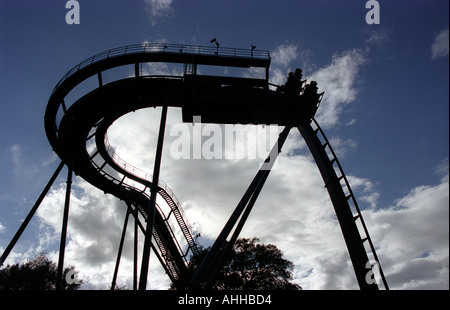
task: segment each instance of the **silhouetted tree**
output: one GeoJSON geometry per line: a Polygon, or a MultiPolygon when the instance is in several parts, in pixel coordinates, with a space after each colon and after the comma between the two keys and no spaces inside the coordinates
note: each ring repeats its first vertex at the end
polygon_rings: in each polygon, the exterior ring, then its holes
{"type": "MultiPolygon", "coordinates": [[[[8,265],[4,268],[0,270],[0,289],[7,290],[50,290],[55,289],[57,274],[57,267],[55,263],[49,260],[46,254],[38,254],[30,261],[22,264],[8,265]]],[[[79,288],[83,280],[79,280],[79,284],[69,284],[64,280],[66,275],[70,270],[76,276],[78,273],[72,265],[64,270],[63,274],[62,289],[67,290],[75,290],[79,288]]]]}
{"type": "MultiPolygon", "coordinates": [[[[294,265],[292,262],[284,258],[282,253],[275,245],[269,244],[259,244],[259,239],[255,238],[249,239],[243,238],[237,240],[230,254],[225,260],[224,264],[217,276],[215,282],[210,288],[220,290],[300,290],[301,286],[291,282],[294,265]]],[[[176,283],[172,283],[171,289],[184,289],[210,248],[201,248],[199,254],[191,256],[188,266],[188,270],[176,283]]],[[[201,284],[203,289],[207,282],[201,284]]]]}

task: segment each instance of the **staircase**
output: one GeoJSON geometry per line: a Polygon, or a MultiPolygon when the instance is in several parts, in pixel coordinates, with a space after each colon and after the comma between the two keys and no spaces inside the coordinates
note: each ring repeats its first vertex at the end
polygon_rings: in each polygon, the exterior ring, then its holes
{"type": "MultiPolygon", "coordinates": [[[[174,215],[185,237],[188,244],[188,251],[190,248],[194,255],[200,254],[191,231],[185,220],[185,217],[178,201],[174,195],[170,195],[167,191],[160,187],[158,192],[162,197],[166,201],[174,215]]],[[[184,258],[187,254],[187,251],[183,256],[184,258]]]]}
{"type": "MultiPolygon", "coordinates": [[[[154,225],[153,229],[152,234],[153,239],[157,246],[159,252],[154,248],[154,252],[158,257],[162,264],[172,281],[173,281],[179,278],[181,272],[176,263],[175,260],[162,236],[162,234],[157,225],[154,225]]],[[[131,203],[139,212],[143,217],[146,222],[148,219],[147,210],[143,207],[141,203],[137,202],[131,203]]],[[[181,252],[181,248],[176,240],[172,230],[166,221],[165,222],[166,226],[168,229],[180,252],[181,252]]],[[[145,229],[143,225],[140,225],[141,230],[145,235],[145,229]]],[[[132,191],[137,194],[141,194],[138,192],[132,191]]],[[[146,195],[145,195],[148,200],[150,198],[146,195]]],[[[154,244],[152,244],[153,248],[154,244]]]]}

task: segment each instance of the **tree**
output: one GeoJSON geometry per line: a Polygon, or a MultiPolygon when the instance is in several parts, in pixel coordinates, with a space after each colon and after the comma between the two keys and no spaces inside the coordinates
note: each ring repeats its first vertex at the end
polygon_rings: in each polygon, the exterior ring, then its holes
{"type": "MultiPolygon", "coordinates": [[[[288,260],[284,258],[282,253],[275,245],[269,244],[259,244],[259,239],[255,238],[249,239],[243,238],[237,240],[229,256],[225,260],[224,264],[217,276],[215,282],[211,288],[221,290],[298,290],[302,288],[298,285],[291,282],[294,264],[288,260]]],[[[175,283],[171,284],[171,289],[181,289],[185,288],[187,284],[206,255],[210,248],[205,249],[200,249],[200,254],[191,256],[188,266],[188,271],[175,283]]],[[[206,282],[201,284],[202,289],[206,287],[206,282]]]]}
{"type": "MultiPolygon", "coordinates": [[[[48,259],[47,255],[42,253],[35,256],[32,260],[22,264],[8,265],[4,268],[0,270],[0,289],[7,290],[50,290],[55,289],[57,274],[57,267],[55,263],[48,259]]],[[[62,289],[67,290],[75,290],[79,288],[83,280],[78,280],[77,283],[69,284],[63,280],[62,283],[62,289]]],[[[63,279],[65,279],[68,272],[71,272],[75,277],[78,273],[73,265],[64,270],[63,275],[63,279]]]]}

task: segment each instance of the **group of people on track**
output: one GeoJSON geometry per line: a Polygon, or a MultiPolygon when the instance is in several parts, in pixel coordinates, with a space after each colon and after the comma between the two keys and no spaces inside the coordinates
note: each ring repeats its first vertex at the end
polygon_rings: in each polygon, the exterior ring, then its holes
{"type": "Polygon", "coordinates": [[[277,88],[277,92],[284,93],[288,100],[300,100],[301,103],[304,104],[308,111],[312,112],[313,115],[317,108],[321,94],[318,93],[318,87],[316,81],[311,81],[310,83],[303,86],[306,80],[302,80],[302,69],[298,68],[295,71],[288,74],[287,81],[284,85],[282,85],[277,88]]]}

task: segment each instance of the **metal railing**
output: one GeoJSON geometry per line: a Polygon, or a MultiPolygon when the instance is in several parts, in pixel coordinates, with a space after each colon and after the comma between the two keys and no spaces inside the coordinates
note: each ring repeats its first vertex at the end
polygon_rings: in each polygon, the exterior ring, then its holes
{"type": "MultiPolygon", "coordinates": [[[[174,277],[173,268],[173,260],[167,255],[164,247],[164,243],[158,241],[162,241],[161,240],[154,226],[152,233],[162,254],[162,257],[167,267],[174,277]]],[[[186,254],[191,250],[193,253],[193,249],[189,245],[188,241],[188,247],[185,254],[172,228],[165,219],[165,224],[173,241],[185,263],[187,264],[186,254]]],[[[98,166],[93,160],[92,162],[93,166],[107,179],[117,185],[121,185],[133,191],[137,191],[137,189],[132,185],[124,183],[116,178],[110,174],[102,170],[102,167],[98,166]]],[[[144,208],[140,204],[134,205],[138,208],[139,212],[143,215],[146,220],[148,216],[144,208]]],[[[144,191],[138,191],[140,193],[145,196],[149,200],[151,195],[144,191]]],[[[158,204],[154,204],[159,213],[165,215],[164,213],[158,204]]],[[[138,225],[141,227],[141,231],[145,233],[145,231],[142,225],[138,225]]]]}
{"type": "MultiPolygon", "coordinates": [[[[112,160],[122,169],[132,175],[138,178],[148,182],[153,182],[153,176],[145,171],[134,166],[128,163],[119,156],[117,154],[113,148],[110,144],[107,135],[105,135],[104,143],[106,151],[112,160]]],[[[170,198],[174,203],[184,222],[184,225],[188,230],[191,236],[193,235],[189,222],[184,212],[178,199],[173,191],[166,183],[159,179],[158,183],[158,187],[166,192],[170,198]]]]}
{"type": "MultiPolygon", "coordinates": [[[[187,255],[189,251],[196,254],[197,250],[195,242],[193,245],[189,240],[189,238],[185,235],[187,243],[187,247],[186,251],[183,251],[182,247],[174,231],[168,221],[173,211],[173,208],[171,212],[167,216],[156,202],[155,206],[159,213],[159,214],[163,215],[163,220],[168,231],[183,260],[188,264],[187,255]]],[[[121,180],[107,172],[104,169],[106,162],[102,165],[98,165],[93,159],[93,156],[90,161],[97,171],[106,179],[114,184],[119,185],[132,191],[137,192],[145,196],[149,201],[150,197],[150,193],[147,193],[146,190],[139,190],[135,185],[126,183],[126,176],[121,179],[121,180]]],[[[184,226],[188,231],[193,241],[193,234],[189,223],[178,201],[171,190],[169,189],[172,194],[171,199],[178,202],[177,207],[178,212],[182,218],[184,226]]],[[[141,205],[137,204],[135,205],[139,210],[146,220],[147,218],[147,212],[141,205]]],[[[162,255],[168,268],[171,260],[167,255],[162,255]]],[[[165,252],[165,248],[161,248],[161,244],[158,243],[161,253],[165,252]]],[[[180,222],[176,219],[182,232],[184,231],[180,222]]],[[[153,235],[157,231],[153,228],[153,235]]],[[[119,158],[116,154],[116,158],[119,158]]],[[[136,171],[141,169],[136,169],[136,171]]],[[[166,193],[170,193],[166,191],[166,193]]]]}
{"type": "Polygon", "coordinates": [[[52,93],[68,78],[81,69],[109,58],[118,57],[130,54],[147,53],[168,53],[177,54],[196,55],[215,56],[237,58],[268,59],[270,59],[270,54],[268,51],[252,49],[233,48],[225,47],[202,46],[178,44],[160,43],[144,43],[124,46],[115,48],[105,51],[99,53],[84,60],[75,66],[64,75],[55,87],[52,93]]]}

